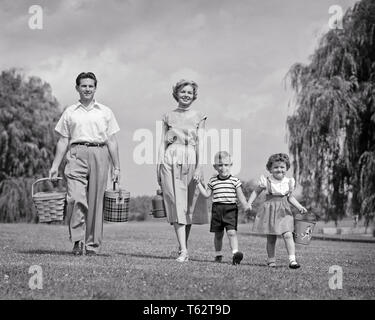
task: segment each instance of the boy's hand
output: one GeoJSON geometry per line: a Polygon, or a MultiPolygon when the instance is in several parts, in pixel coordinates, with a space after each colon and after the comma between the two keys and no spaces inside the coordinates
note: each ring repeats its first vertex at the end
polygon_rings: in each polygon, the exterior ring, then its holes
{"type": "Polygon", "coordinates": [[[251,210],[254,208],[252,208],[252,204],[248,203],[248,207],[250,211],[251,210]]]}

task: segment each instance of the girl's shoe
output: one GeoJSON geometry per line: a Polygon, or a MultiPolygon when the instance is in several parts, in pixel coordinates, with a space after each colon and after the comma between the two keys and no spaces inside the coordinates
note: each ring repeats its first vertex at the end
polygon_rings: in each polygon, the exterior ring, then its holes
{"type": "Polygon", "coordinates": [[[300,268],[300,264],[299,266],[298,262],[294,261],[291,261],[289,264],[289,268],[293,269],[297,269],[300,268]]]}
{"type": "Polygon", "coordinates": [[[183,252],[185,251],[182,251],[179,256],[176,260],[178,262],[182,262],[180,263],[188,261],[188,255],[187,251],[183,252]]]}

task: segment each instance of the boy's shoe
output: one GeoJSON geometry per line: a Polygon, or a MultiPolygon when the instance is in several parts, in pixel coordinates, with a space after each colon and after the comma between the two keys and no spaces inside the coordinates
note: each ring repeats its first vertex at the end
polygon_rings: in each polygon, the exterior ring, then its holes
{"type": "Polygon", "coordinates": [[[83,255],[83,249],[84,245],[82,241],[76,241],[74,244],[74,246],[72,252],[75,255],[83,255]]]}
{"type": "Polygon", "coordinates": [[[188,261],[188,255],[187,251],[183,252],[185,251],[182,251],[179,256],[176,260],[176,261],[181,263],[184,262],[188,261]]]}
{"type": "Polygon", "coordinates": [[[289,264],[289,268],[293,269],[297,269],[300,268],[300,264],[299,266],[298,262],[294,261],[291,261],[289,264]]]}
{"type": "Polygon", "coordinates": [[[214,261],[220,263],[222,262],[222,258],[223,256],[222,255],[218,255],[217,257],[216,255],[214,261]]]}
{"type": "Polygon", "coordinates": [[[233,255],[233,259],[232,261],[233,265],[241,264],[239,263],[242,261],[243,257],[243,253],[238,251],[239,252],[234,253],[233,255]]]}

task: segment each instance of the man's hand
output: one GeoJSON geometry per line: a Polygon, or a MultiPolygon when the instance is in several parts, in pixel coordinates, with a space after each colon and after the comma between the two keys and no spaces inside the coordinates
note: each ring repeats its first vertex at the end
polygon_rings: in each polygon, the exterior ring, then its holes
{"type": "Polygon", "coordinates": [[[49,172],[49,179],[53,180],[57,180],[58,172],[58,168],[57,168],[54,166],[52,166],[49,172]]]}
{"type": "Polygon", "coordinates": [[[118,168],[113,168],[112,171],[112,180],[118,183],[120,180],[120,169],[118,168]]]}

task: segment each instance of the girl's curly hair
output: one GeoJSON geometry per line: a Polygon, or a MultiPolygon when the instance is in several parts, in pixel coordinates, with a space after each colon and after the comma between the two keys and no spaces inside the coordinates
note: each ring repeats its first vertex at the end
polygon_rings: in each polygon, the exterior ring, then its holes
{"type": "Polygon", "coordinates": [[[183,79],[179,81],[173,86],[173,89],[172,94],[174,98],[178,103],[178,93],[181,88],[187,85],[191,85],[193,88],[193,101],[196,100],[197,96],[198,85],[193,81],[183,79]]]}
{"type": "Polygon", "coordinates": [[[283,153],[278,153],[270,156],[267,162],[266,167],[268,171],[270,171],[274,162],[284,162],[286,165],[287,170],[289,170],[290,166],[290,162],[289,157],[287,154],[283,153]]]}

